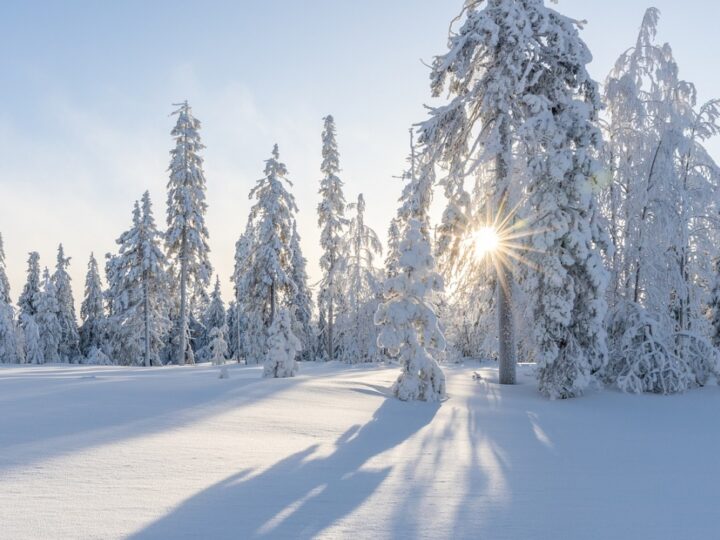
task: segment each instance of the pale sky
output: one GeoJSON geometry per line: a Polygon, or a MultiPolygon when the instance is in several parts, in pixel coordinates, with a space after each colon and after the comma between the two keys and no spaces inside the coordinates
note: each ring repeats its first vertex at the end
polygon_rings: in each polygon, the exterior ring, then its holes
{"type": "MultiPolygon", "coordinates": [[[[408,126],[425,118],[424,103],[430,103],[426,62],[445,50],[448,23],[459,12],[462,0],[328,0],[122,1],[4,1],[0,25],[0,83],[4,104],[0,114],[0,230],[4,238],[13,298],[18,296],[24,283],[27,251],[39,250],[42,264],[53,267],[59,241],[72,258],[71,274],[79,309],[88,255],[93,250],[102,265],[105,252],[116,250],[115,239],[130,223],[132,203],[149,188],[158,222],[164,227],[166,170],[171,147],[172,103],[188,99],[203,125],[211,260],[223,283],[225,301],[230,299],[234,244],[245,224],[249,207],[248,192],[258,177],[275,141],[290,172],[299,208],[299,229],[312,283],[318,279],[318,231],[316,215],[323,116],[331,112],[336,119],[347,202],[364,192],[368,207],[367,221],[383,238],[400,192],[399,174],[405,166],[408,126]]],[[[715,45],[720,6],[712,0],[655,1],[662,12],[658,40],[671,42],[683,77],[697,84],[701,100],[720,96],[720,76],[715,45]]],[[[588,23],[582,34],[595,56],[590,72],[602,82],[618,54],[633,44],[644,11],[650,4],[636,0],[561,0],[555,9],[588,23]]],[[[720,160],[720,143],[709,145],[720,160]]]]}

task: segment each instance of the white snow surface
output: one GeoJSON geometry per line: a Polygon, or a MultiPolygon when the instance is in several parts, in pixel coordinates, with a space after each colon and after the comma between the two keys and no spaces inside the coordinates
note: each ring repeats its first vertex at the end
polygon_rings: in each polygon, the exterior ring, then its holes
{"type": "Polygon", "coordinates": [[[500,387],[493,364],[445,367],[449,399],[441,403],[403,402],[388,396],[398,368],[304,363],[297,378],[262,379],[260,366],[230,366],[231,379],[219,379],[217,366],[146,368],[56,365],[0,367],[0,537],[11,539],[155,539],[350,538],[627,539],[717,538],[720,467],[719,388],[710,387],[675,396],[627,395],[608,390],[565,401],[549,401],[538,394],[529,366],[521,366],[518,386],[500,387]]]}

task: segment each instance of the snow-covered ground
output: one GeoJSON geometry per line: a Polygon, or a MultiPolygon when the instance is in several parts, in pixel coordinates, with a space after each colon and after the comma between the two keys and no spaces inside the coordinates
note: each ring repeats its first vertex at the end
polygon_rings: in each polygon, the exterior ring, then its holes
{"type": "Polygon", "coordinates": [[[231,366],[230,379],[219,380],[217,367],[152,368],[52,366],[1,368],[0,373],[0,533],[1,539],[220,538],[345,538],[620,539],[631,538],[706,539],[720,536],[720,389],[712,387],[673,397],[623,395],[608,391],[569,401],[550,402],[538,396],[527,366],[522,368],[519,386],[501,387],[494,383],[496,372],[492,366],[479,368],[484,380],[472,380],[473,366],[446,368],[450,399],[442,404],[404,403],[386,396],[396,368],[304,364],[296,379],[260,380],[260,368],[231,366]]]}

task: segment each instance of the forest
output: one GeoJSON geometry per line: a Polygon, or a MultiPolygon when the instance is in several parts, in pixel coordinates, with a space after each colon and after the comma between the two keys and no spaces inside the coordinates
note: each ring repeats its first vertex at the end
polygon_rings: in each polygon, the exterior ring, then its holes
{"type": "Polygon", "coordinates": [[[720,99],[699,103],[695,86],[684,79],[669,44],[658,41],[659,10],[648,8],[636,36],[600,85],[586,70],[593,56],[579,34],[582,24],[535,0],[468,2],[451,26],[447,48],[430,62],[430,95],[444,100],[410,128],[409,149],[395,216],[382,237],[365,223],[366,201],[362,194],[349,202],[344,195],[340,144],[342,128],[329,113],[315,136],[322,137],[322,154],[318,156],[317,223],[321,233],[321,281],[310,283],[300,242],[292,180],[277,144],[270,149],[261,177],[249,193],[252,207],[235,246],[233,297],[225,300],[208,257],[212,240],[204,219],[208,209],[200,122],[187,101],[174,105],[164,219],[160,219],[147,191],[133,203],[127,226],[106,255],[89,254],[82,305],[76,310],[68,268],[72,260],[60,244],[52,269],[42,265],[37,251],[28,252],[26,284],[14,298],[6,274],[6,260],[0,235],[0,362],[7,364],[60,363],[131,366],[244,363],[262,364],[264,377],[292,377],[304,362],[385,363],[400,369],[392,393],[402,400],[441,401],[447,395],[443,366],[474,358],[498,362],[501,382],[514,383],[517,363],[533,364],[539,393],[551,399],[571,398],[602,387],[633,393],[675,394],[717,382],[720,372],[720,171],[706,144],[720,132],[720,99]]]}

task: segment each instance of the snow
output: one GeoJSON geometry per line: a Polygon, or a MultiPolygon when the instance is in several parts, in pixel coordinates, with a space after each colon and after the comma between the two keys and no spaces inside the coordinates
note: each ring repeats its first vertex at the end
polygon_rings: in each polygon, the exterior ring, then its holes
{"type": "Polygon", "coordinates": [[[716,535],[720,436],[716,415],[720,402],[720,390],[713,386],[674,396],[628,395],[610,391],[592,393],[575,400],[549,401],[539,396],[529,366],[520,365],[518,386],[497,386],[497,370],[490,364],[445,367],[449,399],[441,403],[404,402],[387,397],[398,368],[372,364],[352,368],[335,361],[327,364],[304,363],[297,378],[261,379],[261,366],[229,365],[231,379],[218,379],[218,366],[156,368],[52,365],[0,367],[0,520],[3,538],[21,539],[166,538],[481,538],[504,539],[537,538],[709,538],[716,535]]]}

